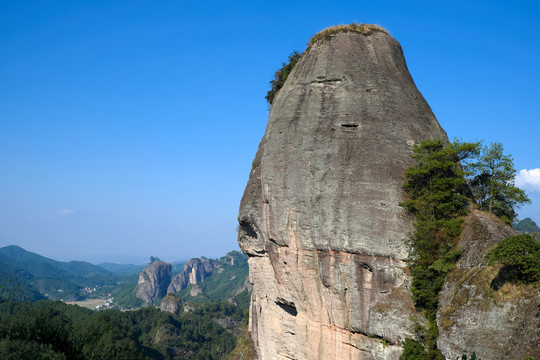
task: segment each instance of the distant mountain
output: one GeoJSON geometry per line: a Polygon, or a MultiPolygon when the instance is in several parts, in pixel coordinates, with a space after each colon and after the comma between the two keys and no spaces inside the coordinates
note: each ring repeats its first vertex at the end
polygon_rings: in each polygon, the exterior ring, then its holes
{"type": "MultiPolygon", "coordinates": [[[[88,298],[105,298],[114,297],[115,305],[124,308],[137,308],[144,305],[144,301],[137,297],[137,279],[144,267],[143,265],[104,263],[97,265],[82,261],[61,262],[27,251],[20,247],[12,245],[0,248],[0,299],[20,301],[33,301],[45,298],[57,300],[82,300],[88,298]]],[[[218,260],[202,258],[192,259],[188,262],[174,265],[172,273],[168,269],[168,280],[159,286],[170,290],[161,292],[155,300],[156,305],[170,291],[183,301],[199,303],[226,300],[236,298],[240,293],[242,298],[249,293],[250,285],[247,279],[248,275],[247,256],[237,251],[233,251],[218,260]],[[171,276],[174,275],[176,287],[172,286],[171,276]]],[[[153,263],[164,263],[159,260],[153,263]]]]}
{"type": "Polygon", "coordinates": [[[144,268],[139,277],[137,284],[137,291],[136,296],[147,303],[154,304],[161,301],[167,294],[167,289],[171,281],[172,269],[171,264],[160,260],[158,258],[150,257],[150,264],[144,268]]]}
{"type": "Polygon", "coordinates": [[[59,299],[66,300],[70,298],[81,296],[81,289],[87,288],[89,293],[105,286],[115,286],[118,276],[103,268],[83,261],[60,262],[25,250],[19,246],[10,245],[0,249],[0,271],[4,274],[9,274],[13,276],[18,280],[21,287],[28,285],[29,292],[37,289],[43,296],[53,299],[59,299]]]}
{"type": "Polygon", "coordinates": [[[171,263],[172,265],[172,274],[173,276],[177,274],[182,272],[187,261],[180,261],[182,262],[171,263]]]}
{"type": "Polygon", "coordinates": [[[123,264],[119,264],[107,262],[99,264],[98,265],[98,266],[111,272],[118,275],[126,275],[137,274],[141,272],[144,267],[144,265],[123,264]]]}
{"type": "MultiPolygon", "coordinates": [[[[142,299],[147,303],[157,305],[168,294],[175,294],[182,301],[197,303],[229,300],[233,300],[240,294],[244,298],[251,288],[248,279],[248,273],[247,256],[237,251],[232,251],[218,260],[203,258],[193,258],[185,263],[182,271],[171,278],[171,264],[160,261],[156,261],[147,266],[140,274],[138,283],[135,289],[137,298],[142,299]]],[[[133,294],[133,290],[123,292],[116,297],[120,305],[133,307],[136,303],[133,294]]]]}
{"type": "Polygon", "coordinates": [[[540,228],[533,220],[529,218],[526,218],[513,225],[513,228],[518,231],[522,233],[529,233],[536,237],[538,239],[540,239],[540,228]]]}

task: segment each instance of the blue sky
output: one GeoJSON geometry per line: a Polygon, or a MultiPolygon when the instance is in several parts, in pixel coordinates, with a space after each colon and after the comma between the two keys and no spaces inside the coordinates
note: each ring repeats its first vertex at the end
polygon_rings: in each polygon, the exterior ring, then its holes
{"type": "Polygon", "coordinates": [[[269,108],[264,98],[274,72],[293,50],[303,51],[311,35],[329,26],[353,22],[375,23],[384,27],[402,44],[411,75],[450,138],[504,143],[505,151],[513,156],[516,169],[524,171],[519,179],[534,203],[520,209],[520,217],[530,217],[540,224],[540,169],[538,140],[540,118],[540,3],[532,1],[371,1],[271,1],[12,1],[2,0],[0,10],[0,246],[11,244],[60,260],[143,262],[151,255],[170,260],[201,256],[217,257],[236,247],[236,220],[239,204],[256,150],[266,125],[269,108]]]}

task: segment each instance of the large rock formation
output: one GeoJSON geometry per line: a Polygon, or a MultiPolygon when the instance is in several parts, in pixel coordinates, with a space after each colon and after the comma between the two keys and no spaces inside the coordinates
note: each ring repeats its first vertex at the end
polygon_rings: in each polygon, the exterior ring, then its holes
{"type": "Polygon", "coordinates": [[[480,359],[492,359],[507,360],[522,359],[526,356],[531,356],[536,359],[540,359],[540,292],[532,286],[518,286],[504,282],[504,270],[499,266],[486,266],[485,253],[507,237],[519,234],[492,215],[474,210],[466,219],[467,225],[462,234],[459,245],[466,250],[456,267],[447,277],[444,288],[440,295],[439,309],[437,318],[439,330],[438,347],[447,358],[454,359],[465,353],[471,354],[475,351],[480,359]]]}
{"type": "Polygon", "coordinates": [[[174,314],[178,314],[181,308],[181,304],[179,299],[173,294],[169,293],[162,300],[160,305],[160,309],[163,311],[169,312],[174,314]]]}
{"type": "Polygon", "coordinates": [[[249,325],[260,359],[398,359],[402,350],[400,345],[405,338],[414,336],[412,320],[417,317],[409,292],[410,279],[405,261],[408,255],[406,240],[412,229],[412,221],[398,204],[405,199],[402,189],[404,171],[411,166],[413,144],[429,138],[447,138],[409,74],[400,45],[383,30],[371,27],[362,32],[328,31],[307,49],[273,101],[265,134],[260,144],[240,207],[239,245],[249,257],[250,277],[253,287],[249,325]]]}
{"type": "Polygon", "coordinates": [[[136,296],[146,302],[152,304],[162,299],[167,293],[167,289],[171,281],[172,267],[170,263],[152,259],[150,264],[140,273],[137,285],[137,291],[136,296]]]}
{"type": "Polygon", "coordinates": [[[200,258],[193,258],[186,263],[182,272],[174,276],[168,288],[168,293],[175,293],[186,288],[190,284],[197,284],[203,282],[206,277],[210,276],[219,265],[219,261],[208,259],[202,257],[200,258]]]}

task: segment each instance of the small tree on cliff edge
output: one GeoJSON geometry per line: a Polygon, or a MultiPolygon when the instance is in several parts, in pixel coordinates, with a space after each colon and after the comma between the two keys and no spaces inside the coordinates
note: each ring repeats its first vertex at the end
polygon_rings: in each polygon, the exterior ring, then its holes
{"type": "Polygon", "coordinates": [[[288,63],[283,63],[281,68],[275,72],[273,80],[270,81],[271,87],[267,94],[265,98],[271,106],[273,102],[274,98],[283,86],[287,78],[292,71],[301,56],[301,54],[295,51],[289,55],[289,59],[288,63]]]}
{"type": "Polygon", "coordinates": [[[505,222],[510,224],[515,220],[516,216],[515,208],[525,203],[531,203],[523,190],[515,187],[514,182],[516,171],[514,167],[512,157],[503,153],[503,145],[499,143],[491,143],[490,146],[486,146],[482,149],[482,153],[476,162],[470,164],[471,171],[468,175],[468,181],[472,191],[474,199],[479,208],[495,215],[505,222]]]}

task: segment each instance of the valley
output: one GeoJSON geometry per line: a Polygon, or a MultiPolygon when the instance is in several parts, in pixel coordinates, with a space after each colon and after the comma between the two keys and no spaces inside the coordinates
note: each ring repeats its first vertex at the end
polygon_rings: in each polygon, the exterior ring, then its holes
{"type": "Polygon", "coordinates": [[[85,262],[58,262],[15,246],[0,248],[2,263],[0,278],[0,358],[102,359],[106,358],[153,359],[218,359],[228,355],[235,347],[239,334],[244,332],[252,287],[247,280],[248,270],[246,255],[233,251],[218,259],[196,258],[181,264],[171,264],[152,257],[146,266],[106,264],[105,268],[85,262]],[[148,292],[152,293],[151,302],[146,301],[148,292]],[[150,276],[152,281],[146,283],[140,279],[146,279],[150,276]],[[156,288],[165,289],[159,293],[153,293],[156,288]]]}

